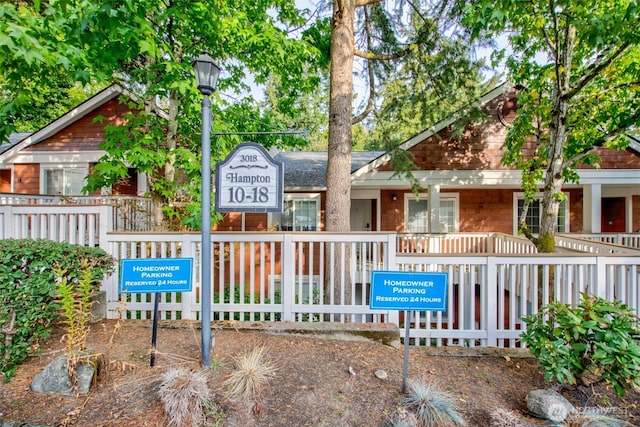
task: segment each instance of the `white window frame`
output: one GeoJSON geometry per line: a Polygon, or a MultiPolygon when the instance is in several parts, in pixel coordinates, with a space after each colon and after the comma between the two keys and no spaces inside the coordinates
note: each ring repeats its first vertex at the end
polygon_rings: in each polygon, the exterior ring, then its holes
{"type": "MultiPolygon", "coordinates": [[[[516,192],[513,196],[513,231],[514,235],[518,233],[518,222],[519,218],[518,203],[520,200],[524,200],[524,192],[516,192]]],[[[563,233],[570,233],[570,196],[567,192],[566,196],[568,196],[564,202],[564,231],[560,231],[563,233]]],[[[541,203],[543,195],[539,194],[533,197],[541,203]]],[[[558,220],[560,221],[561,218],[559,214],[558,220]]],[[[562,204],[559,208],[562,209],[562,204]]]]}
{"type": "Polygon", "coordinates": [[[88,165],[82,166],[78,165],[68,166],[70,165],[50,164],[40,164],[40,190],[41,194],[47,194],[47,171],[62,170],[63,172],[63,185],[62,192],[58,195],[71,196],[76,196],[83,195],[82,191],[72,194],[67,194],[67,189],[64,183],[65,177],[65,171],[70,170],[81,171],[83,176],[83,182],[81,188],[85,186],[86,182],[86,178],[89,173],[89,169],[88,165]]]}
{"type": "MultiPolygon", "coordinates": [[[[453,230],[448,230],[445,232],[457,232],[459,229],[459,193],[439,193],[439,199],[441,203],[444,200],[453,201],[454,205],[454,221],[453,230]]],[[[404,226],[405,232],[415,232],[408,230],[407,226],[409,222],[409,203],[416,200],[415,194],[411,193],[404,193],[404,226]]],[[[427,200],[428,218],[426,232],[429,233],[433,232],[431,229],[431,219],[433,216],[433,208],[431,198],[429,197],[429,193],[419,193],[418,196],[419,200],[427,200]]],[[[444,228],[444,227],[441,223],[441,227],[444,228]]]]}
{"type": "MultiPolygon", "coordinates": [[[[284,208],[284,203],[289,202],[315,201],[316,209],[316,215],[315,213],[316,221],[316,232],[321,230],[321,193],[285,193],[283,200],[283,206],[284,208]]],[[[279,221],[276,221],[276,218],[281,217],[282,212],[278,213],[269,213],[269,219],[270,228],[274,228],[279,231],[280,227],[279,221]],[[278,223],[276,227],[276,222],[278,223]]],[[[294,229],[295,227],[295,214],[294,216],[294,229]]]]}

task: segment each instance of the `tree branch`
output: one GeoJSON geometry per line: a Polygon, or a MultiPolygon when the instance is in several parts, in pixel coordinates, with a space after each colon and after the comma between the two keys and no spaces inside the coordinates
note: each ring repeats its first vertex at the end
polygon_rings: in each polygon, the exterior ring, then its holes
{"type": "Polygon", "coordinates": [[[399,59],[405,56],[409,53],[410,49],[408,48],[398,52],[391,54],[378,54],[371,52],[365,52],[355,49],[354,50],[354,55],[361,58],[369,60],[382,60],[382,61],[399,59]]]}
{"type": "MultiPolygon", "coordinates": [[[[564,169],[574,167],[583,159],[594,152],[597,149],[603,147],[606,143],[611,141],[618,136],[628,130],[626,127],[620,127],[603,136],[595,141],[590,147],[586,148],[579,153],[574,156],[570,159],[563,163],[562,168],[564,169]]],[[[640,117],[640,111],[633,116],[636,121],[640,117]]]]}
{"type": "Polygon", "coordinates": [[[382,2],[384,0],[356,0],[355,3],[355,7],[360,7],[369,5],[382,2]]]}
{"type": "Polygon", "coordinates": [[[611,64],[614,60],[624,53],[625,50],[631,45],[628,41],[619,46],[610,56],[605,56],[603,59],[603,55],[607,55],[614,47],[610,47],[603,52],[604,53],[597,58],[602,58],[599,62],[595,62],[589,66],[581,78],[576,81],[568,92],[563,95],[567,100],[571,99],[574,96],[582,89],[605,68],[611,64]]]}
{"type": "MultiPolygon", "coordinates": [[[[368,59],[367,62],[369,85],[369,94],[366,107],[362,112],[355,117],[353,117],[351,122],[353,126],[365,119],[372,110],[373,112],[375,93],[375,78],[373,66],[373,60],[368,59]]],[[[372,36],[368,11],[365,6],[364,11],[365,21],[364,26],[367,44],[367,49],[371,52],[372,46],[372,36]]]]}

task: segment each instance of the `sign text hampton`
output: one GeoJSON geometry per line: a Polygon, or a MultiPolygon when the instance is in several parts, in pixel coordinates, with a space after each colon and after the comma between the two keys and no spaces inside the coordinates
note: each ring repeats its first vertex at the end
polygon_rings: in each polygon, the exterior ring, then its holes
{"type": "Polygon", "coordinates": [[[216,166],[216,180],[215,211],[220,212],[281,212],[283,200],[283,167],[281,163],[274,161],[261,145],[250,142],[245,142],[236,147],[227,158],[216,166]]]}

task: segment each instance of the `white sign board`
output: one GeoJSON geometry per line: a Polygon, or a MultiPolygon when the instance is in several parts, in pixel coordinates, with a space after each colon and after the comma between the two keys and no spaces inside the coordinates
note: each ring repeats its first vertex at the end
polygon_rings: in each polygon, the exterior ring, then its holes
{"type": "Polygon", "coordinates": [[[253,142],[245,142],[236,147],[224,160],[216,165],[216,178],[215,211],[220,212],[281,212],[283,201],[283,180],[284,172],[282,164],[273,160],[263,147],[253,142]]]}

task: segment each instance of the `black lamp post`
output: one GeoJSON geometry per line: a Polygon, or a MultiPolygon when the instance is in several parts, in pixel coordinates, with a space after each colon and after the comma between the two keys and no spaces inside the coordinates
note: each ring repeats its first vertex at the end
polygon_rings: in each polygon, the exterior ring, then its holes
{"type": "Polygon", "coordinates": [[[193,63],[196,74],[197,87],[204,97],[202,101],[202,125],[201,148],[202,152],[201,169],[202,182],[201,187],[201,216],[202,220],[201,255],[201,309],[202,341],[201,362],[203,367],[208,367],[210,363],[211,341],[211,298],[212,294],[211,283],[211,144],[210,139],[212,123],[210,96],[216,89],[218,77],[221,70],[207,53],[202,53],[193,63]]]}

